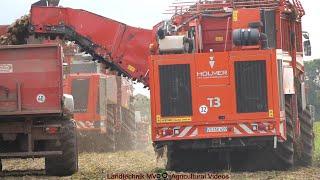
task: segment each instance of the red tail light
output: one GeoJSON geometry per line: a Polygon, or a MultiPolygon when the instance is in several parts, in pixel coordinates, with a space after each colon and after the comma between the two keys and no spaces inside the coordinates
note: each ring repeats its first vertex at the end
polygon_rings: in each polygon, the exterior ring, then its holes
{"type": "Polygon", "coordinates": [[[174,134],[174,130],[170,128],[165,128],[158,130],[158,135],[163,136],[170,136],[174,134]]]}
{"type": "Polygon", "coordinates": [[[57,134],[58,130],[58,128],[56,127],[48,127],[44,130],[49,134],[57,134]]]}
{"type": "Polygon", "coordinates": [[[262,131],[266,131],[267,130],[267,126],[265,124],[261,123],[258,124],[258,129],[262,131]]]}
{"type": "Polygon", "coordinates": [[[173,135],[173,129],[169,129],[171,128],[163,130],[163,136],[169,136],[173,135]]]}

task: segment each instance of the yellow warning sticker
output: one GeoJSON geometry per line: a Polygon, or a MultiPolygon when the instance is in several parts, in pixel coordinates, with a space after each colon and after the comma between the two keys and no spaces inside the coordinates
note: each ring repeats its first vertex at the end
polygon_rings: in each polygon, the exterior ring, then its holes
{"type": "Polygon", "coordinates": [[[215,37],[215,41],[220,42],[224,41],[224,38],[220,36],[216,36],[218,37],[215,37]]]}
{"type": "Polygon", "coordinates": [[[135,72],[136,70],[136,68],[130,65],[129,64],[127,69],[132,72],[135,72]]]}
{"type": "Polygon", "coordinates": [[[236,10],[233,11],[233,16],[232,17],[234,22],[238,21],[238,11],[236,10]]]}
{"type": "Polygon", "coordinates": [[[269,117],[272,118],[274,117],[274,111],[273,110],[269,110],[269,117]]]}
{"type": "Polygon", "coordinates": [[[159,123],[171,123],[186,122],[191,122],[192,120],[192,118],[190,117],[184,117],[172,118],[174,117],[170,118],[172,117],[168,118],[164,118],[159,115],[157,115],[156,118],[156,122],[159,123]]]}

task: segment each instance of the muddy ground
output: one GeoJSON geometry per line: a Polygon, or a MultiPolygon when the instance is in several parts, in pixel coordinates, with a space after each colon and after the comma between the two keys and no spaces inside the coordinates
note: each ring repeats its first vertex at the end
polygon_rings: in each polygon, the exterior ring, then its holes
{"type": "MultiPolygon", "coordinates": [[[[107,153],[81,153],[79,157],[79,172],[71,177],[64,177],[59,179],[103,179],[112,178],[112,175],[120,174],[122,173],[129,174],[144,175],[144,179],[151,173],[164,172],[164,160],[157,161],[151,146],[144,150],[123,152],[107,153]]],[[[221,172],[208,172],[215,177],[226,177],[230,179],[281,179],[285,180],[290,179],[320,179],[320,123],[317,123],[315,128],[316,136],[316,143],[314,163],[313,167],[303,168],[297,168],[287,171],[273,171],[251,172],[232,172],[228,170],[221,172]]],[[[22,170],[26,171],[24,176],[15,176],[14,172],[7,174],[8,176],[0,178],[1,179],[21,179],[25,180],[34,179],[58,179],[58,177],[52,177],[44,176],[44,172],[40,170],[44,168],[44,159],[37,159],[35,160],[7,160],[3,162],[4,170],[8,170],[12,171],[17,170],[21,171],[22,170]],[[31,172],[27,171],[28,169],[39,170],[31,172]]],[[[195,177],[202,177],[210,178],[207,173],[201,174],[195,174],[175,172],[167,172],[172,175],[180,175],[190,179],[190,178],[195,179],[195,177]]]]}
{"type": "MultiPolygon", "coordinates": [[[[60,179],[103,179],[109,176],[122,173],[129,174],[145,174],[145,178],[149,172],[150,173],[160,172],[164,167],[163,161],[157,162],[154,154],[151,148],[148,148],[148,150],[142,151],[117,152],[115,153],[84,153],[80,154],[80,168],[79,172],[71,177],[64,177],[60,179]]],[[[276,171],[254,172],[238,172],[238,173],[227,171],[219,172],[216,174],[227,177],[231,179],[284,179],[282,180],[291,179],[320,179],[320,168],[319,164],[315,164],[313,167],[305,168],[299,168],[288,171],[276,171]]],[[[42,159],[38,160],[25,160],[21,161],[15,160],[5,161],[4,166],[5,170],[11,170],[44,169],[44,162],[42,159]]],[[[17,178],[26,180],[31,179],[57,179],[57,177],[49,177],[40,175],[44,172],[38,171],[40,172],[33,172],[38,174],[37,176],[31,175],[27,175],[22,177],[8,176],[4,179],[15,179],[17,178]]],[[[169,173],[177,174],[178,173],[170,172],[169,173]]],[[[210,173],[215,174],[215,171],[210,173]]]]}

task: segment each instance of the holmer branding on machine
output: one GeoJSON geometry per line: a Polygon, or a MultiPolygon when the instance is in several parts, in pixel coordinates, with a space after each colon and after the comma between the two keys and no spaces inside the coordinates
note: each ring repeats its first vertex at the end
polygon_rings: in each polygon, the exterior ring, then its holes
{"type": "Polygon", "coordinates": [[[197,72],[197,78],[202,79],[218,78],[225,78],[229,76],[228,73],[228,71],[226,70],[221,70],[219,71],[207,71],[197,72]]]}

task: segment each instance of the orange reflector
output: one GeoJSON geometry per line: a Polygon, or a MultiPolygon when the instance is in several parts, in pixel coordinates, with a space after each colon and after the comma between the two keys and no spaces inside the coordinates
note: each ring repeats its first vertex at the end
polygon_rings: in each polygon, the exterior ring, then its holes
{"type": "Polygon", "coordinates": [[[273,124],[269,124],[268,126],[268,130],[273,130],[275,128],[273,124]]]}

